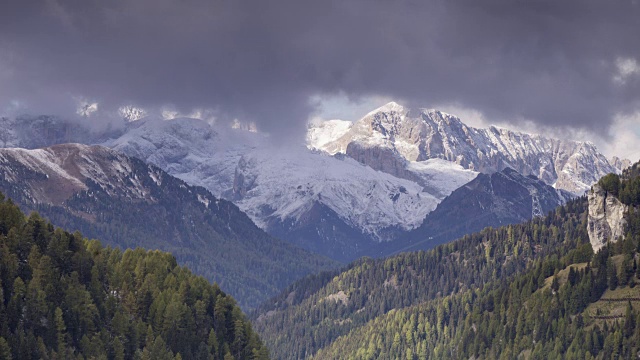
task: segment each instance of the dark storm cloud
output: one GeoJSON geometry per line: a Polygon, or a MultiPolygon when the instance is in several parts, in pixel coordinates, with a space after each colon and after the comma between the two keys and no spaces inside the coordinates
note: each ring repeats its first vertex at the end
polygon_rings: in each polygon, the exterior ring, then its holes
{"type": "Polygon", "coordinates": [[[487,117],[505,120],[526,118],[547,125],[573,126],[593,130],[606,130],[614,113],[636,110],[640,93],[638,76],[631,76],[623,83],[612,81],[617,72],[616,58],[640,59],[640,6],[637,1],[595,0],[538,1],[532,0],[366,1],[362,0],[322,1],[281,0],[272,1],[182,0],[3,0],[0,9],[0,100],[23,99],[34,106],[59,111],[68,95],[82,95],[108,108],[131,103],[146,107],[171,104],[185,111],[197,107],[215,108],[222,117],[254,121],[265,130],[299,128],[312,110],[307,100],[313,95],[343,92],[350,96],[385,95],[420,105],[455,103],[484,112],[487,117]]]}

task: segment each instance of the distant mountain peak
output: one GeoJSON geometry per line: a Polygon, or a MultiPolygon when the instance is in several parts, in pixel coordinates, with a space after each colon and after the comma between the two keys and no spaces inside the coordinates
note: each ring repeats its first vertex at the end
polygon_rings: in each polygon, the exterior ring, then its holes
{"type": "Polygon", "coordinates": [[[378,113],[385,112],[389,112],[404,113],[408,111],[409,110],[405,107],[394,101],[391,101],[379,107],[368,113],[365,117],[368,116],[378,113]]]}
{"type": "Polygon", "coordinates": [[[510,167],[525,175],[533,175],[549,184],[579,196],[602,176],[611,172],[619,173],[624,164],[621,160],[613,163],[603,156],[592,142],[563,140],[511,130],[496,126],[483,129],[467,126],[456,116],[434,109],[410,110],[396,103],[392,102],[369,113],[331,141],[325,137],[321,144],[317,142],[309,146],[332,154],[343,153],[377,169],[378,156],[367,156],[376,154],[375,148],[396,154],[407,161],[423,161],[436,158],[453,162],[471,170],[487,173],[492,173],[510,167]]]}
{"type": "Polygon", "coordinates": [[[571,198],[571,194],[565,191],[555,189],[532,175],[524,176],[511,167],[507,167],[501,171],[490,174],[479,174],[476,178],[456,190],[441,202],[433,212],[429,213],[420,227],[408,233],[405,239],[399,240],[406,242],[411,250],[431,248],[437,244],[447,242],[472,232],[479,231],[488,226],[498,226],[517,223],[528,220],[534,217],[542,216],[571,198]],[[423,241],[430,238],[429,242],[423,241]]]}

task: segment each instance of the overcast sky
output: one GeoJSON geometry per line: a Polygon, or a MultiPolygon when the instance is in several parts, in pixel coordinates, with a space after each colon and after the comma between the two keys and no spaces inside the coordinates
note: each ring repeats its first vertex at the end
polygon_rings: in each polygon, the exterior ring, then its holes
{"type": "Polygon", "coordinates": [[[197,109],[211,109],[220,120],[238,119],[255,123],[263,130],[298,138],[310,116],[354,117],[363,106],[390,99],[412,106],[450,108],[475,117],[471,121],[545,131],[551,128],[556,136],[592,138],[607,152],[640,157],[640,3],[636,0],[418,0],[414,1],[334,0],[251,0],[1,0],[0,5],[0,109],[6,113],[25,111],[37,113],[73,114],[79,102],[98,103],[101,115],[94,121],[106,121],[107,114],[126,104],[152,109],[169,106],[185,114],[197,109]],[[612,141],[612,136],[625,136],[624,141],[612,141]]]}

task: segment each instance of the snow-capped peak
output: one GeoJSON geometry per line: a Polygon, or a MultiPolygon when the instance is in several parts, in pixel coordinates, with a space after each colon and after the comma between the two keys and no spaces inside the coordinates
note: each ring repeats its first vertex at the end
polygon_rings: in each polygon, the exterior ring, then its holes
{"type": "MultiPolygon", "coordinates": [[[[421,109],[413,112],[393,101],[369,113],[351,126],[345,134],[336,134],[332,142],[325,138],[323,142],[310,142],[309,146],[332,154],[345,153],[374,168],[379,160],[373,153],[365,154],[373,148],[388,149],[410,162],[438,158],[457,163],[467,169],[489,173],[499,171],[508,166],[513,168],[525,175],[534,175],[549,184],[576,194],[580,194],[588,189],[590,185],[609,172],[620,172],[621,162],[613,165],[598,151],[593,143],[554,139],[543,136],[513,131],[495,126],[484,129],[474,128],[466,125],[456,116],[434,109],[421,109]]],[[[310,132],[317,131],[311,127],[310,132]]]]}
{"type": "Polygon", "coordinates": [[[373,115],[377,113],[385,112],[389,112],[404,113],[408,112],[408,109],[394,101],[392,101],[368,113],[365,117],[373,115]]]}

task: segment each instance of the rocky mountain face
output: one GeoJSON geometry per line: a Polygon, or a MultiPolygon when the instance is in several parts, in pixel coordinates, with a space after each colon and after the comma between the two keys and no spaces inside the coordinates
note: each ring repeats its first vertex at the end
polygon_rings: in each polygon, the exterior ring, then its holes
{"type": "MultiPolygon", "coordinates": [[[[152,201],[151,194],[143,185],[136,176],[130,177],[132,173],[134,164],[124,155],[104,147],[73,144],[61,144],[47,148],[30,150],[18,148],[0,150],[0,162],[3,172],[2,182],[6,186],[4,190],[14,198],[25,204],[42,204],[61,205],[75,194],[97,187],[109,196],[124,197],[137,200],[152,201]]],[[[92,217],[90,213],[85,213],[84,217],[92,217]]],[[[160,176],[156,173],[150,173],[149,176],[160,176]]]]}
{"type": "Polygon", "coordinates": [[[331,129],[341,128],[341,131],[330,132],[325,129],[311,129],[310,146],[332,154],[343,153],[365,164],[401,177],[407,176],[397,164],[402,159],[409,161],[420,161],[437,158],[457,163],[465,168],[484,173],[491,173],[510,167],[525,175],[534,175],[549,185],[580,195],[601,177],[610,172],[619,173],[624,161],[609,162],[592,143],[552,139],[543,136],[517,132],[493,126],[487,129],[478,129],[466,125],[457,117],[440,111],[427,109],[411,110],[393,102],[373,111],[354,124],[333,125],[331,129]]]}
{"type": "Polygon", "coordinates": [[[306,248],[342,261],[348,261],[364,255],[372,255],[372,248],[381,242],[393,240],[403,233],[420,225],[425,216],[445,197],[458,187],[475,177],[477,173],[450,162],[438,159],[412,164],[404,161],[402,166],[410,168],[415,180],[403,179],[362,164],[346,156],[332,156],[300,146],[275,147],[264,135],[212,125],[203,121],[183,118],[166,121],[148,119],[130,123],[126,132],[122,136],[106,141],[105,145],[147,161],[192,184],[204,186],[216,195],[231,200],[247,213],[256,224],[269,233],[306,248]]]}
{"type": "Polygon", "coordinates": [[[250,309],[296,279],[308,274],[333,267],[335,263],[323,257],[315,255],[270,236],[260,229],[237,207],[229,201],[217,198],[204,188],[190,185],[170,175],[159,168],[105,147],[74,144],[65,144],[34,150],[14,148],[0,149],[0,190],[27,211],[35,210],[55,224],[70,230],[79,230],[88,238],[99,238],[109,245],[125,248],[142,247],[172,252],[181,264],[217,283],[236,298],[245,309],[250,309]]]}
{"type": "MultiPolygon", "coordinates": [[[[101,144],[155,165],[190,184],[203,186],[216,196],[232,201],[262,229],[287,241],[342,261],[349,261],[364,255],[377,255],[399,244],[396,240],[419,227],[431,211],[450,194],[476,177],[479,171],[490,174],[510,167],[525,175],[532,175],[557,188],[581,194],[602,175],[625,166],[625,161],[617,159],[609,161],[588,142],[563,141],[496,128],[478,129],[467,126],[454,116],[434,110],[410,110],[393,102],[370,113],[356,123],[334,120],[310,124],[307,135],[307,147],[294,145],[274,145],[272,140],[263,134],[212,124],[198,119],[180,118],[167,121],[148,117],[123,123],[119,129],[97,133],[71,127],[52,117],[26,117],[8,127],[12,146],[37,147],[69,139],[83,138],[86,143],[101,144]]],[[[476,211],[483,212],[482,208],[470,207],[476,211]]],[[[479,220],[485,217],[467,215],[479,220]]]]}
{"type": "Polygon", "coordinates": [[[588,194],[588,200],[589,204],[588,213],[588,232],[590,241],[594,252],[598,252],[603,247],[610,241],[615,242],[624,234],[626,223],[624,216],[629,207],[621,203],[619,199],[612,195],[607,193],[599,184],[594,184],[592,189],[588,194]]]}
{"type": "Polygon", "coordinates": [[[609,163],[611,164],[618,169],[619,169],[623,171],[631,166],[632,166],[632,164],[631,160],[627,159],[622,159],[616,156],[614,156],[609,159],[609,163]]]}
{"type": "Polygon", "coordinates": [[[479,174],[475,179],[456,190],[439,204],[435,210],[428,214],[421,226],[405,235],[398,243],[403,243],[402,251],[428,249],[458,238],[470,233],[479,231],[488,226],[495,227],[519,223],[538,217],[544,216],[550,211],[563,204],[572,197],[568,192],[555,189],[533,176],[524,176],[510,168],[506,168],[501,171],[491,174],[479,174]]]}

